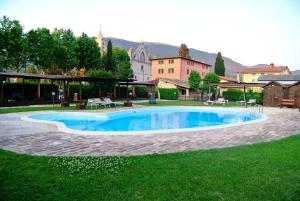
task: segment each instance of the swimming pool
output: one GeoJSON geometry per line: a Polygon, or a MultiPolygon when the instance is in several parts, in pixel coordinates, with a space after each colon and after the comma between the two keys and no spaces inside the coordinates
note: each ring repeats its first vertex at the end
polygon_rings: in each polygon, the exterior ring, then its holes
{"type": "Polygon", "coordinates": [[[177,131],[182,131],[188,129],[192,129],[205,128],[215,126],[238,125],[263,119],[263,115],[235,109],[208,108],[192,107],[156,107],[154,108],[132,109],[115,112],[101,113],[68,112],[58,112],[34,114],[27,117],[30,120],[44,122],[52,122],[58,125],[62,130],[74,133],[124,133],[131,133],[148,131],[146,132],[177,131]]]}

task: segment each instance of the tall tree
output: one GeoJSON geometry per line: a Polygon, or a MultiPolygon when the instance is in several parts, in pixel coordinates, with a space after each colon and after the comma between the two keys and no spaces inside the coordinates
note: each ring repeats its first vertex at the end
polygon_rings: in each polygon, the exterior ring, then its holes
{"type": "Polygon", "coordinates": [[[78,45],[77,52],[78,57],[79,61],[79,67],[84,68],[88,70],[94,68],[100,68],[101,62],[101,56],[100,49],[97,42],[96,42],[95,38],[91,37],[88,37],[87,34],[83,33],[82,34],[77,40],[78,45]]]}
{"type": "Polygon", "coordinates": [[[198,72],[193,70],[192,70],[188,79],[189,84],[192,89],[195,90],[199,88],[199,85],[201,81],[201,78],[198,72]]]}
{"type": "Polygon", "coordinates": [[[56,29],[56,27],[52,33],[52,34],[54,41],[54,55],[53,59],[54,65],[57,68],[62,68],[65,72],[65,73],[71,69],[76,68],[78,67],[79,61],[78,59],[76,50],[78,49],[78,45],[75,37],[73,32],[69,29],[65,30],[66,29],[56,29]]]}
{"type": "Polygon", "coordinates": [[[26,34],[27,42],[27,48],[29,60],[39,68],[44,70],[49,68],[52,66],[54,49],[54,42],[49,30],[45,28],[39,28],[35,30],[31,30],[26,34]]]}
{"type": "Polygon", "coordinates": [[[108,71],[115,72],[114,65],[113,67],[112,51],[112,44],[111,40],[109,40],[107,46],[106,59],[105,66],[106,64],[105,69],[108,71]]]}
{"type": "Polygon", "coordinates": [[[191,58],[189,54],[189,50],[186,44],[181,44],[179,48],[179,54],[178,52],[179,56],[183,57],[191,59],[189,58],[191,58]]]}
{"type": "Polygon", "coordinates": [[[112,52],[113,67],[116,71],[116,74],[117,78],[124,79],[130,78],[133,76],[133,72],[131,68],[130,59],[130,58],[127,52],[123,49],[118,48],[114,48],[113,47],[112,52]]]}
{"type": "Polygon", "coordinates": [[[221,52],[218,52],[215,63],[215,73],[220,76],[224,76],[225,74],[225,67],[223,58],[221,52]]]}
{"type": "Polygon", "coordinates": [[[207,73],[203,80],[203,84],[202,89],[207,92],[209,91],[209,88],[213,90],[211,91],[215,91],[215,87],[209,87],[209,84],[212,83],[219,83],[220,81],[220,79],[218,75],[212,72],[208,73],[207,73]]]}
{"type": "Polygon", "coordinates": [[[3,15],[3,17],[0,21],[0,71],[2,71],[6,69],[14,69],[18,71],[22,62],[22,55],[24,47],[23,36],[23,29],[18,20],[9,20],[11,19],[3,15]]]}

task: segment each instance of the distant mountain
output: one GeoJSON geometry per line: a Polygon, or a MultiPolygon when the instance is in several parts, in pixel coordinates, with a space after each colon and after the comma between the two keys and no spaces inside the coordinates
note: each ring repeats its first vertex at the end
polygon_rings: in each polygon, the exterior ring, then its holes
{"type": "MultiPolygon", "coordinates": [[[[162,43],[150,42],[144,42],[145,47],[151,57],[158,56],[156,57],[169,56],[173,56],[178,54],[178,46],[175,46],[167,44],[162,43]]],[[[213,66],[215,61],[216,55],[216,53],[210,53],[190,48],[190,55],[194,60],[198,60],[212,65],[213,66]]],[[[235,77],[237,72],[247,67],[229,58],[225,57],[223,57],[225,65],[226,70],[225,72],[226,76],[233,77],[235,77]]],[[[140,42],[134,42],[122,39],[114,38],[111,37],[107,39],[111,39],[113,46],[116,46],[124,49],[127,50],[130,48],[136,49],[138,47],[139,43],[140,42]]]]}
{"type": "Polygon", "coordinates": [[[300,70],[296,70],[291,72],[293,73],[291,74],[296,75],[300,75],[300,70]]]}
{"type": "Polygon", "coordinates": [[[258,65],[249,66],[250,68],[253,67],[266,67],[270,65],[266,64],[256,64],[258,65]]]}

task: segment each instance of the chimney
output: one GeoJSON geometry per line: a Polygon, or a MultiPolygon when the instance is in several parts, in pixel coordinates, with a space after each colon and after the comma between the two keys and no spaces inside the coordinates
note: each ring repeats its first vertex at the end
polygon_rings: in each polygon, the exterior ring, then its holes
{"type": "Polygon", "coordinates": [[[274,63],[271,63],[269,66],[270,69],[274,68],[274,63]]]}

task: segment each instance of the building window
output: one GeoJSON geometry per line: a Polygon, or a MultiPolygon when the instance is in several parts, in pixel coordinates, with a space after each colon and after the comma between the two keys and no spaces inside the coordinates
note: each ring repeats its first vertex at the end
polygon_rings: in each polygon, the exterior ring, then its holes
{"type": "Polygon", "coordinates": [[[143,65],[141,65],[141,71],[144,71],[143,65]]]}
{"type": "Polygon", "coordinates": [[[188,68],[187,70],[187,75],[189,75],[189,71],[190,72],[188,68]]]}
{"type": "Polygon", "coordinates": [[[174,59],[169,59],[169,64],[174,64],[174,59]]]}
{"type": "Polygon", "coordinates": [[[163,59],[159,59],[158,63],[159,61],[159,64],[163,64],[164,62],[164,60],[163,59]]]}
{"type": "Polygon", "coordinates": [[[190,65],[190,61],[187,61],[187,64],[190,65]]]}
{"type": "Polygon", "coordinates": [[[243,74],[239,74],[239,81],[242,82],[243,82],[243,74]]]}
{"type": "Polygon", "coordinates": [[[140,60],[141,62],[145,62],[145,56],[144,52],[141,52],[140,56],[140,60]]]}
{"type": "Polygon", "coordinates": [[[194,66],[194,62],[191,61],[191,65],[194,66]]]}
{"type": "Polygon", "coordinates": [[[134,75],[134,78],[137,79],[137,75],[134,75]]]}
{"type": "Polygon", "coordinates": [[[256,82],[256,79],[252,79],[252,82],[256,82]]]}
{"type": "Polygon", "coordinates": [[[257,74],[253,73],[252,72],[252,76],[255,76],[257,74]]]}
{"type": "Polygon", "coordinates": [[[168,71],[169,74],[173,74],[174,72],[174,68],[169,68],[168,71]]]}
{"type": "Polygon", "coordinates": [[[164,72],[164,69],[158,69],[158,73],[161,74],[165,73],[164,72]]]}

